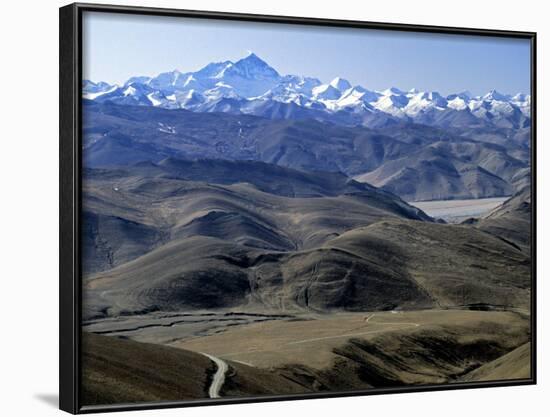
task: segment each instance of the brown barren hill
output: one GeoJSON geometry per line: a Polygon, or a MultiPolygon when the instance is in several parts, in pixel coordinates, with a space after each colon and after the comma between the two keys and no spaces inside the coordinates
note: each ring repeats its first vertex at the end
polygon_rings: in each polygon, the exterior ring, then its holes
{"type": "MultiPolygon", "coordinates": [[[[82,344],[82,368],[83,372],[82,391],[84,405],[100,405],[120,403],[194,400],[209,398],[209,389],[217,367],[207,356],[197,352],[154,344],[138,342],[84,332],[82,344]]],[[[222,396],[234,396],[300,393],[309,390],[305,387],[293,382],[282,376],[268,370],[258,369],[242,364],[227,361],[228,369],[220,390],[222,396]]]]}
{"type": "Polygon", "coordinates": [[[92,334],[84,332],[82,342],[82,401],[84,405],[101,405],[106,404],[198,399],[208,397],[209,379],[215,371],[215,365],[206,357],[198,353],[157,345],[92,334]]]}
{"type": "Polygon", "coordinates": [[[531,201],[531,191],[530,187],[526,187],[478,222],[476,227],[501,239],[511,245],[513,245],[529,256],[530,251],[531,233],[531,212],[532,208],[531,201]]]}
{"type": "Polygon", "coordinates": [[[494,381],[510,379],[526,379],[531,377],[531,343],[526,343],[521,346],[489,363],[482,366],[464,376],[463,381],[494,381]]]}

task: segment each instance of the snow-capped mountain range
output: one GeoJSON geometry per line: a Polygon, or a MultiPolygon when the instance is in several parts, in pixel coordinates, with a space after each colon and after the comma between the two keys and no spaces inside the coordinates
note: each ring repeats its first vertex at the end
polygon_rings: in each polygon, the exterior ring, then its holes
{"type": "Polygon", "coordinates": [[[482,96],[473,96],[468,91],[444,96],[436,92],[412,90],[404,91],[394,87],[381,91],[373,91],[358,85],[352,85],[345,79],[338,77],[326,84],[316,78],[293,75],[282,75],[255,54],[251,54],[235,62],[227,61],[212,63],[195,72],[181,72],[177,70],[160,74],[156,77],[138,76],[130,78],[123,86],[87,80],[83,81],[83,98],[103,103],[108,102],[117,104],[151,106],[172,109],[185,109],[198,112],[220,112],[249,114],[275,119],[300,119],[311,118],[347,125],[381,126],[388,123],[406,120],[424,124],[457,127],[491,126],[518,129],[530,127],[531,96],[526,94],[506,95],[493,90],[482,96]]]}

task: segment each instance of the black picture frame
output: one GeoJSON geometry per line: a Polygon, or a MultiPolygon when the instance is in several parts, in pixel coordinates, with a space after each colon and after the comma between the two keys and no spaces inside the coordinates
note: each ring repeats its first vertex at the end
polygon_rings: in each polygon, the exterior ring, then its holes
{"type": "Polygon", "coordinates": [[[97,412],[151,409],[258,402],[419,392],[476,388],[499,387],[536,384],[537,365],[536,360],[536,313],[537,309],[536,272],[536,134],[537,130],[536,77],[536,32],[511,31],[357,21],[217,12],[77,3],[61,7],[59,12],[60,82],[60,110],[59,117],[60,139],[60,219],[59,239],[60,243],[59,274],[59,408],[73,414],[97,412]],[[82,164],[81,143],[82,19],[83,12],[100,12],[208,19],[216,19],[262,23],[285,23],[333,27],[375,29],[387,31],[417,32],[528,39],[531,45],[531,196],[532,200],[531,235],[531,275],[532,279],[531,302],[531,378],[485,382],[456,383],[445,385],[428,385],[393,388],[374,388],[368,390],[236,398],[206,399],[202,400],[96,406],[82,406],[79,397],[80,376],[81,302],[80,228],[81,216],[81,168],[82,164]]]}

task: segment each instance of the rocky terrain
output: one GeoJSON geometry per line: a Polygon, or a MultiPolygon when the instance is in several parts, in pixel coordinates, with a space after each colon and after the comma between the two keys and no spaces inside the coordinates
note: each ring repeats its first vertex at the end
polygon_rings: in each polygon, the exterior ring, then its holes
{"type": "Polygon", "coordinates": [[[531,377],[531,187],[530,96],[521,94],[511,96],[492,91],[482,97],[461,93],[444,97],[435,92],[390,90],[371,91],[338,78],[327,84],[310,77],[282,75],[253,54],[243,60],[213,63],[193,73],[171,72],[154,77],[134,77],[121,86],[86,81],[83,87],[82,260],[83,398],[87,405],[304,393],[461,382],[524,379],[531,377]],[[447,220],[418,208],[450,203],[452,215],[447,220]],[[491,198],[491,209],[482,210],[474,203],[491,198]]]}
{"type": "Polygon", "coordinates": [[[191,160],[208,159],[235,161],[258,161],[308,172],[319,171],[339,173],[390,191],[408,201],[474,198],[509,196],[529,184],[530,153],[527,140],[518,142],[507,139],[509,133],[501,132],[490,140],[478,134],[466,137],[459,131],[402,122],[390,128],[369,128],[354,126],[343,126],[315,120],[270,120],[254,116],[219,113],[198,113],[185,110],[169,110],[153,107],[119,105],[88,102],[84,104],[84,131],[83,156],[87,168],[110,168],[131,165],[146,161],[157,163],[167,158],[191,160]]]}
{"type": "MultiPolygon", "coordinates": [[[[148,311],[239,307],[276,309],[291,311],[307,309],[376,310],[397,308],[425,308],[474,304],[528,306],[530,284],[530,254],[497,232],[493,225],[504,214],[511,215],[504,207],[514,204],[514,199],[482,221],[477,226],[436,224],[422,212],[393,195],[337,174],[306,174],[286,168],[253,162],[234,163],[206,161],[192,163],[170,159],[156,164],[140,164],[115,171],[91,170],[87,172],[84,190],[87,196],[84,206],[86,235],[84,250],[86,271],[85,316],[107,316],[148,311]],[[209,171],[202,181],[196,181],[193,166],[209,171]]],[[[523,230],[523,239],[528,240],[529,230],[523,230]]]]}

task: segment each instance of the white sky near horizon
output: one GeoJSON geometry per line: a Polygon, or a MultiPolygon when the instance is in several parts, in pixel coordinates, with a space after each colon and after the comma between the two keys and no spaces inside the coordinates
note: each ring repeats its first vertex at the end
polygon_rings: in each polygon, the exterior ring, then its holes
{"type": "Polygon", "coordinates": [[[449,94],[467,90],[476,95],[484,94],[493,88],[505,94],[530,93],[530,40],[489,37],[435,34],[278,24],[274,24],[93,12],[85,12],[83,20],[83,75],[85,79],[121,84],[132,76],[143,75],[154,76],[160,73],[177,69],[183,72],[196,71],[211,62],[230,60],[235,61],[253,51],[281,74],[293,74],[317,77],[325,83],[338,76],[369,89],[381,90],[394,86],[404,90],[415,88],[449,94]]]}

